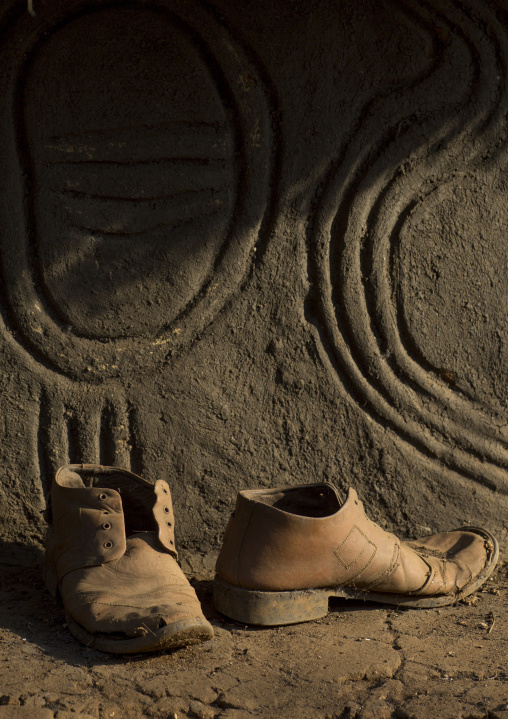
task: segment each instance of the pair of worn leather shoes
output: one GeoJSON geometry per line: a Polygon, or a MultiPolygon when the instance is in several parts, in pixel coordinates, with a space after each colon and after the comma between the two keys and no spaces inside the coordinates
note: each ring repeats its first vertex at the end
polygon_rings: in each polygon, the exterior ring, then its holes
{"type": "MultiPolygon", "coordinates": [[[[410,607],[434,607],[453,603],[472,593],[491,575],[498,558],[498,543],[487,530],[469,527],[411,542],[402,542],[367,518],[355,491],[351,488],[344,504],[332,484],[319,483],[294,487],[240,492],[217,563],[214,596],[216,608],[228,617],[246,624],[275,625],[306,621],[326,615],[330,595],[410,607]]],[[[163,479],[152,484],[125,469],[84,464],[64,466],[56,474],[46,515],[50,526],[46,549],[45,582],[52,593],[62,598],[70,631],[87,646],[114,653],[133,653],[181,647],[211,638],[214,630],[203,615],[195,593],[177,563],[174,532],[174,518],[169,487],[163,479]]]]}

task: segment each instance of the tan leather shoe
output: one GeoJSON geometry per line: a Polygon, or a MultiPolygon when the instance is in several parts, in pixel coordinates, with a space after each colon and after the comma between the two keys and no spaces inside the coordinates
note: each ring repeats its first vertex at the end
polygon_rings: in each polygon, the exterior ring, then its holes
{"type": "Polygon", "coordinates": [[[87,646],[111,653],[133,653],[181,647],[211,638],[214,630],[204,617],[194,591],[178,565],[174,541],[174,519],[169,485],[160,479],[153,484],[126,470],[98,465],[67,465],[58,471],[52,486],[48,520],[50,524],[46,547],[45,570],[46,585],[54,596],[59,592],[63,601],[68,626],[73,635],[87,646]]]}
{"type": "Polygon", "coordinates": [[[492,573],[498,558],[497,540],[486,530],[468,527],[410,542],[402,542],[367,517],[354,489],[350,489],[345,503],[341,502],[337,490],[330,484],[321,483],[277,489],[244,491],[239,493],[235,510],[227,527],[223,545],[217,562],[214,595],[216,609],[241,623],[267,625],[287,624],[315,619],[327,614],[329,596],[366,600],[409,607],[433,607],[451,604],[475,591],[492,573]]]}

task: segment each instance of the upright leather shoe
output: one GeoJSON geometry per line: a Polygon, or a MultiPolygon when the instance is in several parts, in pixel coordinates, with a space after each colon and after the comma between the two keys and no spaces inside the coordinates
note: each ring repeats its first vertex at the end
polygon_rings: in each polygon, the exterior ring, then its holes
{"type": "Polygon", "coordinates": [[[492,573],[498,558],[497,540],[485,529],[468,527],[409,542],[402,542],[367,517],[354,489],[350,489],[346,502],[342,502],[336,489],[327,482],[270,490],[252,490],[239,492],[235,510],[229,522],[216,567],[214,598],[216,608],[228,617],[246,624],[270,625],[287,624],[319,618],[327,613],[329,596],[366,600],[407,607],[435,607],[454,603],[475,591],[492,573]]]}
{"type": "Polygon", "coordinates": [[[47,587],[54,596],[59,593],[63,601],[68,626],[73,635],[87,646],[111,653],[133,653],[175,648],[203,641],[212,637],[214,631],[204,617],[196,595],[177,563],[174,533],[174,519],[169,485],[161,479],[153,484],[126,470],[113,467],[81,464],[62,467],[57,473],[52,486],[47,516],[50,525],[47,541],[44,573],[47,587]]]}

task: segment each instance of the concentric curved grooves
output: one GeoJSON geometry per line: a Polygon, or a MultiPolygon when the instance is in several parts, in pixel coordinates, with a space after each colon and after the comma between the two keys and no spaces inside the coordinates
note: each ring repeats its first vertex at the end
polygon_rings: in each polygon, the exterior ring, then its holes
{"type": "MultiPolygon", "coordinates": [[[[372,263],[374,270],[374,279],[377,280],[377,284],[380,285],[379,278],[375,275],[383,275],[379,269],[380,265],[382,267],[384,259],[389,256],[389,247],[385,247],[386,242],[384,245],[380,239],[379,243],[378,254],[379,252],[378,262],[374,259],[372,263]],[[376,268],[378,269],[376,273],[376,268]]],[[[392,192],[392,197],[389,198],[391,202],[388,205],[388,200],[382,201],[379,199],[371,213],[375,219],[379,219],[376,214],[379,212],[378,204],[382,207],[393,206],[394,202],[393,194],[392,192]]],[[[423,417],[427,422],[431,422],[434,418],[435,413],[431,412],[431,413],[424,412],[423,417]]],[[[378,299],[378,300],[382,302],[388,298],[388,295],[384,293],[379,291],[380,292],[374,293],[378,299]]],[[[383,226],[382,231],[376,233],[375,237],[382,237],[387,234],[389,237],[389,232],[387,233],[388,228],[383,226]]],[[[425,173],[423,170],[421,164],[418,167],[418,172],[420,179],[420,183],[425,177],[425,173]]],[[[388,345],[393,352],[394,344],[397,339],[397,335],[394,339],[393,335],[388,342],[388,345]]],[[[482,452],[488,452],[490,448],[485,446],[485,443],[480,441],[481,449],[482,452]]],[[[469,449],[476,449],[474,442],[476,438],[468,438],[474,443],[467,448],[469,449]]],[[[427,383],[427,385],[424,389],[432,391],[434,388],[427,383]]],[[[462,428],[460,432],[460,438],[464,438],[464,429],[462,428]]],[[[498,461],[503,461],[504,458],[499,457],[499,454],[494,458],[498,461]]],[[[455,143],[457,146],[463,138],[461,136],[455,143]]],[[[449,432],[449,426],[444,429],[449,432]]],[[[487,85],[487,89],[490,93],[490,89],[487,85]]],[[[430,169],[431,173],[433,169],[431,165],[430,169]]],[[[477,124],[481,124],[479,120],[477,124]]],[[[383,193],[382,189],[380,197],[383,193]]],[[[383,223],[379,222],[378,224],[380,225],[383,223]]],[[[369,221],[366,222],[369,224],[369,221]]]]}
{"type": "MultiPolygon", "coordinates": [[[[395,257],[399,251],[403,231],[420,202],[413,198],[411,204],[400,208],[397,213],[390,205],[393,199],[387,196],[383,205],[386,216],[386,224],[392,228],[390,246],[390,268],[386,270],[382,279],[385,284],[385,290],[379,294],[385,299],[391,293],[398,329],[393,328],[393,348],[396,353],[399,369],[411,379],[420,383],[422,388],[432,384],[435,398],[440,400],[444,394],[447,398],[449,412],[469,409],[467,424],[476,428],[485,436],[489,436],[496,441],[508,443],[508,428],[504,426],[501,417],[496,425],[492,420],[492,411],[488,412],[470,397],[466,399],[457,392],[451,391],[450,387],[424,371],[421,366],[424,361],[420,356],[417,348],[412,346],[405,323],[400,293],[394,278],[395,257]],[[397,217],[395,223],[391,218],[397,217]]],[[[506,32],[497,20],[493,16],[490,23],[498,30],[493,36],[499,40],[500,46],[496,48],[499,84],[498,100],[483,131],[483,137],[479,147],[473,147],[470,164],[486,164],[483,159],[487,134],[492,135],[492,140],[497,146],[500,122],[504,126],[507,91],[507,70],[508,44],[506,32]]],[[[387,229],[377,228],[376,233],[379,248],[386,245],[382,238],[387,229]]],[[[448,175],[451,179],[456,173],[456,166],[450,166],[448,175]]],[[[387,310],[385,320],[392,321],[387,313],[391,310],[387,310]]],[[[456,421],[464,421],[463,414],[456,421]]],[[[381,322],[383,315],[379,313],[381,322]]]]}
{"type": "MultiPolygon", "coordinates": [[[[372,232],[378,237],[392,237],[393,228],[387,220],[373,222],[371,215],[384,202],[378,201],[370,208],[370,198],[382,196],[384,182],[395,187],[396,170],[380,171],[379,162],[368,163],[374,152],[369,149],[355,158],[349,153],[343,158],[341,171],[325,192],[321,205],[335,206],[335,213],[321,212],[316,225],[316,239],[319,261],[317,270],[326,327],[339,364],[343,366],[359,400],[369,405],[372,414],[426,454],[434,457],[463,474],[494,488],[506,491],[506,474],[497,464],[506,465],[506,455],[501,448],[484,436],[487,420],[476,407],[473,412],[477,433],[440,416],[445,412],[453,415],[459,404],[464,403],[470,415],[472,404],[426,373],[415,361],[409,372],[406,359],[398,366],[402,344],[399,336],[396,313],[390,301],[393,292],[389,279],[390,247],[380,241],[373,243],[372,232]],[[375,270],[373,277],[375,284],[384,287],[377,313],[383,320],[376,325],[376,314],[369,311],[372,301],[368,299],[369,291],[360,292],[358,282],[369,282],[361,254],[367,255],[374,243],[372,266],[381,258],[381,270],[375,270]],[[333,266],[333,253],[328,252],[327,241],[338,230],[340,235],[339,282],[334,282],[330,273],[333,266]],[[337,218],[348,218],[345,227],[333,227],[329,218],[336,213],[337,218]],[[338,298],[344,316],[335,314],[333,304],[338,298]],[[393,345],[397,353],[387,362],[386,350],[393,351],[393,345]],[[362,227],[361,240],[355,240],[355,231],[362,227]]],[[[495,122],[501,98],[505,92],[496,85],[493,93],[488,74],[482,69],[492,67],[478,53],[474,42],[466,40],[469,33],[462,31],[476,76],[475,91],[464,103],[465,110],[455,117],[451,127],[436,133],[433,150],[444,144],[448,152],[454,146],[455,162],[460,155],[459,145],[469,134],[482,129],[486,133],[495,122]]],[[[392,131],[392,137],[385,138],[377,152],[383,160],[388,149],[402,162],[407,150],[392,131]]],[[[421,195],[425,184],[418,167],[412,174],[421,195]]],[[[502,54],[497,48],[493,52],[496,66],[502,54]]],[[[408,201],[401,197],[396,205],[407,207],[408,201]]],[[[434,161],[427,178],[437,174],[434,161]]],[[[453,18],[454,28],[461,24],[453,18]]],[[[460,18],[464,22],[463,5],[460,18]]],[[[476,30],[469,28],[474,37],[476,30]]]]}
{"type": "Polygon", "coordinates": [[[120,377],[126,371],[142,374],[162,366],[174,352],[193,343],[224,307],[248,275],[254,249],[263,224],[272,211],[270,189],[274,176],[271,105],[272,96],[264,86],[257,58],[233,37],[221,15],[205,2],[180,0],[154,0],[153,4],[137,0],[128,4],[166,14],[186,28],[198,44],[217,84],[225,95],[224,107],[233,122],[234,156],[238,169],[233,187],[237,200],[224,241],[198,291],[185,305],[177,318],[169,318],[158,334],[150,339],[123,336],[113,342],[74,335],[59,321],[54,308],[49,306],[35,267],[30,203],[26,192],[31,164],[20,142],[20,130],[23,126],[22,94],[26,72],[31,54],[45,38],[48,31],[58,29],[79,15],[119,5],[115,0],[78,0],[70,7],[59,5],[33,19],[20,11],[10,19],[12,23],[4,33],[0,49],[9,57],[0,76],[0,154],[13,171],[0,178],[0,209],[3,215],[1,266],[5,290],[2,313],[6,328],[14,333],[20,349],[25,351],[27,358],[55,372],[77,380],[96,381],[120,377]]]}
{"type": "MultiPolygon", "coordinates": [[[[376,290],[378,321],[377,327],[382,329],[391,356],[387,362],[381,354],[376,355],[376,366],[378,377],[387,392],[392,394],[394,402],[400,399],[399,383],[404,382],[411,388],[412,405],[418,413],[419,418],[426,424],[443,435],[449,437],[482,460],[487,459],[501,465],[508,466],[508,454],[498,443],[505,441],[502,431],[493,425],[488,414],[475,406],[460,394],[451,390],[444,382],[440,382],[406,354],[398,330],[397,316],[392,303],[392,298],[389,294],[389,287],[382,288],[381,283],[383,279],[388,285],[388,278],[381,274],[389,262],[390,248],[380,241],[375,251],[381,256],[374,263],[374,281],[378,286],[376,290]],[[466,409],[466,418],[463,414],[466,409]]],[[[383,234],[377,234],[376,239],[381,238],[383,234]]]]}
{"type": "MultiPolygon", "coordinates": [[[[434,407],[430,415],[436,421],[440,421],[437,412],[445,408],[447,419],[457,423],[458,442],[470,437],[471,447],[496,452],[496,462],[506,463],[508,456],[504,453],[498,454],[496,447],[487,448],[483,442],[488,439],[508,445],[508,435],[507,430],[492,423],[492,412],[459,391],[454,391],[433,372],[428,372],[409,350],[404,328],[401,328],[402,316],[401,299],[393,282],[392,257],[398,248],[401,230],[412,214],[417,204],[416,199],[408,206],[405,198],[396,198],[399,188],[395,180],[388,191],[384,193],[382,209],[373,223],[373,282],[376,286],[376,306],[371,308],[371,316],[375,315],[375,324],[385,346],[390,348],[390,357],[385,361],[399,379],[407,382],[424,395],[426,401],[435,402],[442,407],[434,407]],[[400,222],[392,221],[398,209],[400,222]]],[[[453,425],[447,425],[446,432],[452,431],[453,425]]]]}
{"type": "MultiPolygon", "coordinates": [[[[103,353],[110,340],[106,337],[89,337],[78,331],[69,332],[68,328],[73,325],[62,312],[46,282],[35,240],[35,230],[36,224],[33,206],[27,208],[28,264],[32,278],[32,288],[38,288],[38,305],[43,308],[46,327],[57,342],[61,341],[63,331],[67,335],[59,351],[53,353],[52,361],[58,365],[67,353],[63,349],[73,343],[72,355],[76,363],[84,356],[88,355],[88,367],[82,360],[82,372],[86,372],[86,378],[91,379],[95,371],[93,359],[98,351],[103,353]]],[[[195,14],[211,14],[203,3],[198,2],[195,9],[187,7],[184,12],[180,12],[166,0],[160,0],[146,6],[152,12],[170,16],[183,32],[195,41],[197,50],[201,55],[217,85],[227,93],[225,107],[231,127],[233,149],[230,155],[236,161],[244,152],[237,125],[239,118],[232,95],[232,82],[226,76],[226,67],[220,67],[217,58],[219,54],[238,54],[232,40],[221,42],[227,46],[225,50],[218,45],[214,55],[209,49],[214,45],[209,43],[210,28],[205,26],[199,34],[189,20],[195,14]]],[[[241,205],[248,192],[249,181],[243,168],[235,164],[232,185],[236,212],[230,217],[224,240],[212,268],[199,291],[180,310],[177,317],[165,323],[158,331],[158,338],[162,336],[176,344],[178,339],[183,339],[182,328],[189,314],[197,304],[210,304],[208,290],[228,248],[228,240],[241,205]],[[171,335],[171,330],[177,322],[180,326],[178,335],[171,335]]],[[[44,43],[44,33],[31,48],[33,57],[24,60],[24,65],[18,81],[16,110],[20,115],[18,122],[25,132],[18,133],[19,154],[22,159],[23,170],[32,188],[34,184],[34,168],[27,145],[22,111],[22,85],[39,47],[44,43]]],[[[114,7],[116,3],[109,0],[105,2],[95,0],[82,8],[67,11],[67,16],[55,23],[53,31],[73,22],[78,16],[114,7]]],[[[83,174],[88,166],[121,166],[126,159],[95,161],[76,158],[74,163],[83,174]]],[[[168,161],[178,164],[179,158],[152,157],[144,161],[139,159],[127,161],[127,166],[149,164],[158,165],[168,161]]],[[[122,349],[125,355],[137,344],[143,344],[139,337],[126,335],[117,338],[124,341],[122,349]]],[[[142,242],[145,234],[160,232],[160,225],[131,235],[142,242]]],[[[198,162],[197,168],[204,174],[201,157],[181,158],[185,164],[198,162]]],[[[28,330],[28,341],[37,344],[39,338],[32,328],[21,327],[28,330]]],[[[210,160],[210,168],[224,166],[224,159],[210,160]]],[[[76,226],[75,229],[95,234],[96,228],[76,226]]],[[[96,234],[103,239],[112,239],[116,234],[102,232],[96,234]]],[[[73,360],[68,365],[66,374],[73,374],[73,360]]],[[[133,5],[143,6],[141,0],[134,0],[133,5]]],[[[221,26],[221,32],[226,36],[227,30],[221,26]]],[[[70,165],[69,160],[62,160],[62,164],[70,165]]],[[[23,319],[31,317],[28,311],[23,319]]],[[[110,363],[104,362],[102,366],[106,368],[110,363]]],[[[224,282],[215,284],[223,288],[224,282]]],[[[153,347],[161,349],[156,342],[153,347]]],[[[108,373],[103,368],[102,376],[108,373]]],[[[208,308],[204,306],[202,316],[208,308]]],[[[137,350],[136,359],[141,354],[137,350]]]]}
{"type": "MultiPolygon", "coordinates": [[[[508,435],[492,423],[491,414],[485,412],[484,407],[475,404],[457,392],[452,391],[444,382],[439,382],[435,376],[424,371],[420,364],[410,357],[404,345],[397,313],[392,300],[395,294],[390,278],[392,276],[390,250],[394,251],[398,237],[397,223],[402,216],[407,220],[408,214],[407,202],[401,189],[418,185],[414,173],[408,173],[402,180],[398,177],[392,179],[381,193],[375,207],[371,210],[369,221],[372,238],[372,271],[376,290],[377,307],[371,307],[371,316],[376,316],[376,326],[381,332],[392,354],[390,364],[401,379],[405,379],[444,406],[447,414],[446,420],[440,421],[439,407],[431,407],[430,413],[423,407],[422,417],[444,433],[452,435],[458,443],[467,444],[467,450],[508,467],[508,455],[495,442],[507,443],[508,435]],[[457,422],[459,426],[448,424],[449,420],[457,422]]],[[[453,153],[448,145],[448,175],[454,171],[466,138],[464,131],[455,140],[453,153]]],[[[422,160],[418,166],[418,178],[421,192],[422,179],[429,180],[435,177],[436,169],[433,162],[422,160]]],[[[477,132],[480,125],[487,129],[489,124],[495,130],[499,107],[498,101],[493,112],[488,113],[488,126],[479,117],[475,127],[468,128],[467,132],[477,132]]],[[[469,163],[474,162],[476,153],[484,149],[483,145],[470,154],[469,163]]],[[[487,94],[492,90],[485,83],[487,94]]],[[[415,203],[415,196],[413,192],[411,202],[415,203]]],[[[504,77],[499,68],[498,77],[504,77]]],[[[483,97],[478,100],[483,107],[483,97]]],[[[467,159],[462,156],[461,165],[467,159]]]]}

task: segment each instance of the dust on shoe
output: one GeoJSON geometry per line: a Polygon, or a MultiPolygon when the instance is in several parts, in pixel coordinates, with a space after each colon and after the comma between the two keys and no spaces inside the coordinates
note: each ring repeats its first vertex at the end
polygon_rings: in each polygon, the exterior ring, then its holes
{"type": "Polygon", "coordinates": [[[295,487],[241,491],[238,495],[236,507],[227,527],[223,544],[217,563],[214,590],[215,607],[223,614],[242,623],[266,625],[288,624],[319,618],[327,613],[329,596],[422,608],[451,604],[469,595],[482,585],[494,570],[499,554],[498,542],[486,529],[467,527],[409,542],[400,540],[368,518],[355,490],[350,488],[346,501],[342,502],[336,488],[326,482],[295,487]]]}
{"type": "Polygon", "coordinates": [[[196,594],[177,563],[174,532],[174,517],[169,485],[161,479],[152,484],[129,471],[113,467],[81,464],[62,467],[57,471],[52,487],[46,515],[49,524],[44,571],[46,585],[53,595],[59,594],[64,604],[68,626],[73,635],[87,646],[111,653],[134,653],[176,648],[203,641],[212,637],[214,631],[203,615],[196,594]]]}

